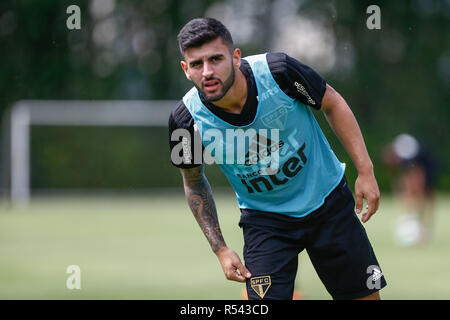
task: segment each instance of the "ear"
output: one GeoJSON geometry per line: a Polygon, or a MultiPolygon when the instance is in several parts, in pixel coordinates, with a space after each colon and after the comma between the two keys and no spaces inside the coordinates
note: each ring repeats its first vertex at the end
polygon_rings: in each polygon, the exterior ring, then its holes
{"type": "Polygon", "coordinates": [[[235,48],[234,52],[233,53],[233,63],[236,70],[240,68],[241,62],[241,52],[239,48],[235,48]]]}
{"type": "Polygon", "coordinates": [[[191,78],[189,74],[188,73],[188,66],[186,62],[185,61],[181,61],[180,63],[182,68],[185,73],[186,78],[189,80],[191,80],[191,78]]]}

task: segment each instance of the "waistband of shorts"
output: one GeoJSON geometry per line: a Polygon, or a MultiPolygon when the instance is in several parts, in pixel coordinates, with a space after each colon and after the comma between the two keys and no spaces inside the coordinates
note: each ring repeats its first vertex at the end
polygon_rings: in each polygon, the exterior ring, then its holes
{"type": "Polygon", "coordinates": [[[239,225],[241,228],[244,224],[264,226],[286,228],[295,228],[300,223],[302,224],[317,220],[327,212],[330,207],[334,207],[335,203],[341,199],[342,199],[343,195],[342,189],[346,186],[347,182],[345,175],[344,175],[340,182],[326,198],[322,206],[303,217],[299,217],[299,218],[288,216],[284,214],[263,211],[251,209],[241,209],[241,215],[239,225]]]}

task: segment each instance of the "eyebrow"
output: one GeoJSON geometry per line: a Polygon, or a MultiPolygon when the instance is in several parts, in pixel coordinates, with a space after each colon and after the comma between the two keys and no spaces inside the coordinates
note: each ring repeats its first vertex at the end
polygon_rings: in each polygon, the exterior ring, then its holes
{"type": "MultiPolygon", "coordinates": [[[[224,54],[215,54],[213,55],[209,57],[208,56],[208,60],[210,60],[216,58],[223,58],[224,56],[224,54]]],[[[194,60],[190,62],[189,63],[190,66],[193,66],[194,64],[201,63],[202,61],[202,59],[198,59],[194,60]]]]}

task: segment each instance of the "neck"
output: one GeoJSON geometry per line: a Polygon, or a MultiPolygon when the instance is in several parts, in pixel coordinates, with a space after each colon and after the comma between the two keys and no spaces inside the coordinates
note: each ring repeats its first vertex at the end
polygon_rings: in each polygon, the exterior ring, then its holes
{"type": "Polygon", "coordinates": [[[235,74],[235,80],[232,86],[227,93],[223,98],[213,103],[216,106],[228,112],[238,114],[241,112],[244,106],[247,99],[248,91],[247,84],[247,80],[244,74],[238,69],[235,74]]]}

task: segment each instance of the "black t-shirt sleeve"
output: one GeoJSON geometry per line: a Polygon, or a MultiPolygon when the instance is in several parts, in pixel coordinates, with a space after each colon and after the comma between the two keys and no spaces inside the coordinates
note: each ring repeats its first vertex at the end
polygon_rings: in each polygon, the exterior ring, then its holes
{"type": "Polygon", "coordinates": [[[203,146],[199,132],[194,128],[194,121],[190,113],[184,104],[182,100],[180,100],[169,116],[168,126],[170,154],[171,161],[174,166],[185,169],[197,167],[202,164],[203,146]]]}
{"type": "Polygon", "coordinates": [[[297,60],[284,53],[268,53],[267,58],[269,68],[274,78],[279,86],[286,94],[292,98],[300,100],[303,103],[316,109],[320,109],[322,100],[325,93],[326,85],[326,81],[316,72],[311,68],[303,64],[297,60]]]}

